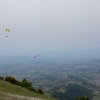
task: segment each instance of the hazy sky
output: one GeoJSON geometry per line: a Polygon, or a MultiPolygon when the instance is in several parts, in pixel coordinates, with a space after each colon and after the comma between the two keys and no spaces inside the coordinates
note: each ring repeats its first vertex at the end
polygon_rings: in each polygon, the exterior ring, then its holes
{"type": "Polygon", "coordinates": [[[8,54],[13,54],[33,52],[35,50],[65,50],[75,48],[80,48],[84,49],[95,48],[100,47],[100,0],[0,0],[0,51],[0,55],[8,54]],[[5,28],[10,28],[11,32],[10,33],[5,31],[5,28]],[[8,38],[6,37],[8,34],[8,38]]]}

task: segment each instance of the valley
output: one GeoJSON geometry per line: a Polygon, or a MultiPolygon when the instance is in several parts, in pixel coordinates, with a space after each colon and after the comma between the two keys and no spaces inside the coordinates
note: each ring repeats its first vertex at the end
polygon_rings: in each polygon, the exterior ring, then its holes
{"type": "MultiPolygon", "coordinates": [[[[67,59],[69,58],[63,59],[43,59],[38,62],[40,63],[38,63],[30,58],[19,58],[21,59],[16,58],[11,60],[6,60],[4,63],[3,60],[0,64],[0,76],[4,76],[2,77],[8,76],[12,76],[19,80],[21,80],[24,78],[32,82],[33,86],[34,87],[38,89],[38,88],[42,88],[45,93],[46,94],[57,98],[58,93],[59,95],[61,100],[62,97],[61,98],[60,94],[62,94],[66,97],[67,89],[70,85],[73,86],[77,86],[72,89],[82,87],[84,91],[88,91],[87,95],[83,92],[82,92],[85,96],[88,95],[90,98],[94,100],[93,98],[99,97],[100,93],[100,59],[79,59],[67,59]]],[[[68,93],[72,93],[71,95],[73,94],[69,88],[68,93]]],[[[77,94],[73,97],[78,96],[78,95],[77,94]]],[[[78,94],[79,91],[76,89],[78,94]]],[[[80,96],[82,96],[82,94],[79,95],[80,96]]],[[[70,99],[72,100],[74,98],[70,99]]],[[[82,91],[81,89],[80,91],[82,91]]],[[[63,100],[65,99],[62,99],[63,100]]]]}

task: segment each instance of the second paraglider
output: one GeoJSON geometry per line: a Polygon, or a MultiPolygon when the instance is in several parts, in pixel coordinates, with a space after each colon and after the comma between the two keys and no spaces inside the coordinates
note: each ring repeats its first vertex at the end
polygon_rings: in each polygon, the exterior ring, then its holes
{"type": "Polygon", "coordinates": [[[38,60],[37,63],[39,63],[39,58],[37,57],[42,57],[40,55],[36,55],[35,54],[34,59],[38,60]]]}

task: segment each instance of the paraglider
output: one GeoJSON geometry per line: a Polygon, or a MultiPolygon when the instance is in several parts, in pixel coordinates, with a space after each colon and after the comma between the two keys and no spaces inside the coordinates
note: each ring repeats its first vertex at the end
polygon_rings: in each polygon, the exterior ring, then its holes
{"type": "MultiPolygon", "coordinates": [[[[35,59],[38,57],[42,57],[39,55],[35,55],[34,58],[35,59]]],[[[39,61],[36,62],[39,63],[39,61]]]]}
{"type": "MultiPolygon", "coordinates": [[[[5,31],[10,32],[10,29],[8,28],[5,29],[7,30],[5,31]]],[[[8,37],[7,35],[6,37],[8,37]]]]}

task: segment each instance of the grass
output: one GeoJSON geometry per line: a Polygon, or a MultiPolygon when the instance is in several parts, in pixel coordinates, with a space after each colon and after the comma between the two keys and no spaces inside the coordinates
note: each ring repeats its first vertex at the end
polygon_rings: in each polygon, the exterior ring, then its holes
{"type": "Polygon", "coordinates": [[[0,100],[28,100],[24,98],[23,99],[19,98],[19,99],[15,97],[13,97],[0,93],[0,100]]]}
{"type": "MultiPolygon", "coordinates": [[[[2,93],[10,93],[10,94],[16,94],[16,95],[20,95],[20,96],[36,97],[37,98],[45,99],[45,100],[56,100],[56,99],[49,97],[45,95],[38,94],[34,92],[29,91],[29,90],[26,89],[16,85],[14,85],[8,82],[2,80],[0,80],[0,100],[3,100],[3,98],[5,98],[5,94],[2,94],[2,93]]],[[[12,100],[17,100],[18,99],[12,98],[12,100]]],[[[7,97],[9,98],[9,96],[6,96],[7,97]]],[[[21,99],[21,100],[24,100],[24,99],[21,99]]],[[[6,100],[4,99],[4,100],[6,100]]],[[[9,99],[8,99],[9,100],[9,99]]]]}

